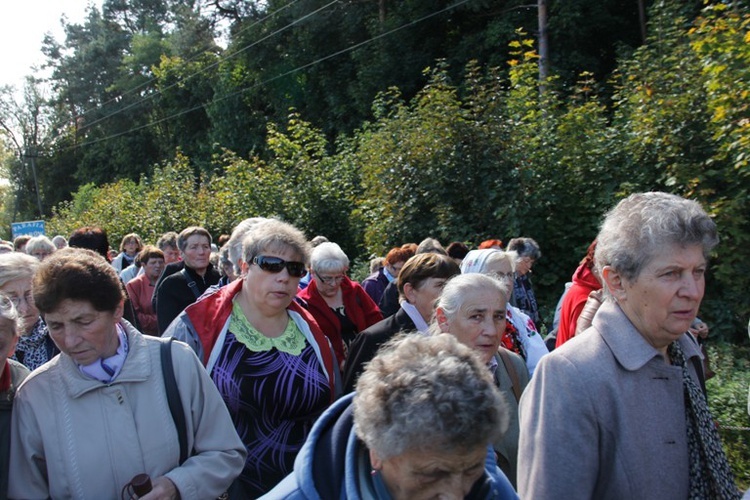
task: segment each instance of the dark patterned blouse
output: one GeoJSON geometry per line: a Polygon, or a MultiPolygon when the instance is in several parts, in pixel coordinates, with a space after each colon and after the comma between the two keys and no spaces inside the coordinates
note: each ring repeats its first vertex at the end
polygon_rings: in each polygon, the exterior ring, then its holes
{"type": "Polygon", "coordinates": [[[248,457],[240,479],[248,498],[255,498],[267,492],[292,471],[294,459],[301,448],[314,422],[330,403],[331,395],[328,379],[312,347],[294,322],[290,319],[285,332],[278,338],[265,337],[252,327],[237,304],[235,304],[223,348],[212,372],[212,378],[227,405],[237,431],[248,451],[248,457]]]}

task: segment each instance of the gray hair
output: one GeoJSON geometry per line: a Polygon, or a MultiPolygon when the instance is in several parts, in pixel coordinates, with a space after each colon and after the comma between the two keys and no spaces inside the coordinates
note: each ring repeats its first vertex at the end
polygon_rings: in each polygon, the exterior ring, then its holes
{"type": "Polygon", "coordinates": [[[0,288],[9,282],[19,279],[31,279],[39,266],[40,262],[39,260],[24,253],[16,252],[12,253],[0,254],[0,288]]]}
{"type": "Polygon", "coordinates": [[[24,248],[25,253],[30,255],[34,252],[39,250],[44,251],[51,253],[57,250],[57,248],[53,242],[47,237],[43,235],[33,237],[29,240],[24,248]]]}
{"type": "Polygon", "coordinates": [[[268,251],[282,252],[292,250],[304,264],[309,264],[310,246],[304,234],[298,229],[292,225],[275,219],[268,219],[253,226],[247,233],[243,241],[243,260],[250,265],[256,256],[268,251]]]}
{"type": "Polygon", "coordinates": [[[239,276],[241,273],[241,264],[243,260],[243,241],[248,232],[257,224],[269,219],[258,217],[254,217],[245,219],[236,225],[231,234],[230,239],[223,245],[228,249],[227,256],[229,260],[233,265],[235,274],[239,276]]]}
{"type": "Polygon", "coordinates": [[[4,294],[0,293],[0,318],[9,322],[12,326],[12,336],[18,337],[23,330],[24,326],[23,318],[19,314],[16,308],[10,299],[4,294]]]}
{"type": "Polygon", "coordinates": [[[428,237],[421,241],[416,250],[416,254],[429,253],[437,253],[443,255],[447,255],[447,252],[442,245],[438,240],[434,238],[428,237]]]}
{"type": "Polygon", "coordinates": [[[597,239],[598,243],[595,253],[595,266],[600,273],[605,266],[610,266],[629,282],[635,280],[654,257],[661,253],[668,246],[701,245],[705,258],[719,242],[716,225],[698,203],[675,195],[661,192],[634,193],[621,201],[606,214],[597,239]]]}
{"type": "Polygon", "coordinates": [[[56,235],[51,240],[54,245],[58,248],[64,248],[68,246],[68,244],[67,240],[64,236],[60,235],[56,235]]]}
{"type": "MultiPolygon", "coordinates": [[[[490,275],[475,273],[457,275],[446,283],[440,296],[436,302],[435,308],[440,308],[448,319],[452,320],[463,306],[465,299],[469,296],[470,292],[477,290],[493,290],[499,293],[507,303],[509,296],[509,280],[496,278],[490,275]]],[[[433,315],[433,320],[430,326],[430,333],[435,334],[440,333],[440,328],[437,322],[437,318],[433,315]]]]}
{"type": "Polygon", "coordinates": [[[542,256],[540,248],[538,244],[534,239],[527,237],[521,237],[517,238],[514,238],[510,240],[507,246],[507,251],[513,251],[517,253],[517,258],[529,257],[534,260],[539,260],[542,256]]]}
{"type": "Polygon", "coordinates": [[[338,272],[348,268],[349,264],[349,260],[347,256],[343,251],[338,244],[330,242],[323,242],[313,249],[311,257],[311,267],[315,272],[322,273],[338,272]]]}
{"type": "Polygon", "coordinates": [[[163,234],[157,241],[156,245],[160,250],[164,251],[166,247],[171,247],[176,250],[178,250],[177,240],[179,235],[174,231],[170,231],[163,234]]]}
{"type": "Polygon", "coordinates": [[[499,439],[507,426],[508,412],[505,402],[495,386],[489,371],[469,348],[462,345],[451,335],[440,335],[429,337],[418,335],[407,335],[397,337],[382,347],[358,380],[353,401],[353,415],[355,432],[360,439],[383,460],[414,450],[436,450],[449,452],[485,446],[499,439]]]}

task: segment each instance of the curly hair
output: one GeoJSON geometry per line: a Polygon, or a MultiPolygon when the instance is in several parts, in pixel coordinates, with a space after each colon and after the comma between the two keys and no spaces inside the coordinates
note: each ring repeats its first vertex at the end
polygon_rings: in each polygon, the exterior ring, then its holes
{"type": "Polygon", "coordinates": [[[596,269],[600,272],[606,266],[611,266],[627,280],[632,281],[636,279],[647,265],[668,246],[701,245],[705,258],[717,244],[719,240],[715,223],[697,202],[663,192],[634,193],[620,202],[606,214],[597,239],[595,258],[596,269]]]}
{"type": "Polygon", "coordinates": [[[310,260],[310,245],[303,233],[291,224],[274,219],[267,219],[252,226],[243,239],[243,260],[248,264],[252,263],[255,257],[266,251],[283,251],[290,250],[297,255],[300,261],[308,265],[310,260]]]}
{"type": "Polygon", "coordinates": [[[409,450],[436,450],[449,452],[487,445],[500,437],[507,426],[508,418],[507,407],[495,385],[488,370],[468,347],[462,345],[451,335],[444,334],[430,337],[415,335],[400,336],[383,346],[359,379],[353,401],[353,416],[356,435],[383,460],[402,454],[409,450]]]}

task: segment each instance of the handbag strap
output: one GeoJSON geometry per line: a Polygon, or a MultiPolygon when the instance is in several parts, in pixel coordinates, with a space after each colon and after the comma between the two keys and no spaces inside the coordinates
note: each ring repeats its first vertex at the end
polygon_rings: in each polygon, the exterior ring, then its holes
{"type": "Polygon", "coordinates": [[[180,450],[180,465],[184,463],[187,459],[187,432],[185,416],[180,397],[179,392],[174,373],[171,348],[174,338],[169,338],[168,342],[162,342],[160,348],[162,373],[164,381],[169,408],[177,431],[180,450]]]}
{"type": "Polygon", "coordinates": [[[186,280],[189,288],[193,293],[196,299],[197,300],[202,294],[199,289],[197,284],[193,278],[189,274],[186,268],[183,268],[181,272],[186,280]]]}
{"type": "Polygon", "coordinates": [[[505,348],[501,347],[497,350],[505,368],[511,379],[513,393],[517,402],[520,401],[521,393],[520,387],[520,383],[517,372],[515,368],[508,352],[505,348]]]}

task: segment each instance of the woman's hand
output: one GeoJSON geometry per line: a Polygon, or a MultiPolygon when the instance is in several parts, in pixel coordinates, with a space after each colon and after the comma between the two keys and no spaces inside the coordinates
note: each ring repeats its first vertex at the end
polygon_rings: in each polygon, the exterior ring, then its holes
{"type": "Polygon", "coordinates": [[[695,324],[689,329],[692,334],[697,338],[705,339],[708,337],[709,329],[706,323],[701,321],[701,322],[695,324]]]}
{"type": "Polygon", "coordinates": [[[176,500],[180,498],[179,492],[173,482],[165,476],[160,476],[152,481],[152,490],[147,494],[139,498],[139,500],[176,500]]]}

